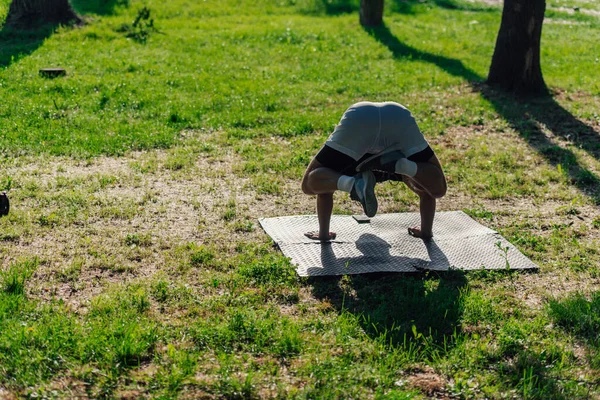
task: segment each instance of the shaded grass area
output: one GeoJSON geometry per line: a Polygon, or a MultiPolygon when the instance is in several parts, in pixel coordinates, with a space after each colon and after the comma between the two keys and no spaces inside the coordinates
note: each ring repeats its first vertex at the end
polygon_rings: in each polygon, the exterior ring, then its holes
{"type": "Polygon", "coordinates": [[[34,31],[19,32],[3,26],[0,32],[0,40],[2,44],[0,55],[0,67],[6,67],[21,58],[35,51],[43,42],[47,38],[52,34],[53,29],[50,27],[34,31]]]}
{"type": "MultiPolygon", "coordinates": [[[[147,2],[162,34],[151,34],[145,44],[126,39],[117,29],[135,17],[141,2],[74,2],[80,12],[97,15],[85,28],[61,28],[32,40],[10,39],[1,54],[15,54],[0,69],[0,153],[0,190],[9,190],[14,209],[0,221],[0,385],[18,396],[250,398],[488,398],[585,399],[598,394],[597,306],[600,220],[594,211],[598,200],[597,92],[593,49],[598,25],[589,17],[556,11],[552,16],[588,24],[571,30],[568,25],[549,25],[544,29],[543,67],[556,99],[516,100],[479,83],[484,79],[499,21],[499,9],[465,2],[389,2],[385,28],[366,32],[357,26],[356,2],[322,1],[147,2]],[[306,165],[349,104],[360,99],[397,100],[409,106],[445,165],[450,184],[449,200],[441,209],[462,208],[477,220],[499,231],[541,266],[539,274],[480,271],[467,273],[351,276],[322,279],[298,278],[292,266],[257,229],[256,216],[314,212],[313,205],[299,193],[299,180],[306,165]],[[36,76],[40,65],[67,67],[68,77],[49,81],[36,76]]],[[[401,185],[385,184],[377,189],[383,212],[415,211],[416,198],[401,185]]],[[[339,195],[335,212],[356,212],[354,205],[339,195]]]]}
{"type": "Polygon", "coordinates": [[[553,164],[561,167],[569,176],[572,182],[586,195],[591,197],[596,204],[600,204],[600,192],[598,191],[600,180],[596,174],[578,163],[575,155],[572,151],[559,147],[552,138],[547,136],[544,131],[549,131],[550,135],[567,139],[590,153],[592,157],[598,159],[600,155],[600,134],[590,126],[575,117],[552,98],[516,100],[501,90],[482,84],[484,78],[465,66],[460,60],[421,51],[404,44],[393,35],[386,25],[380,27],[367,29],[368,33],[391,50],[396,59],[432,63],[452,75],[461,77],[471,83],[474,90],[481,94],[508,123],[527,140],[529,144],[553,164]]]}
{"type": "MultiPolygon", "coordinates": [[[[20,30],[3,25],[0,31],[0,68],[5,67],[34,52],[42,45],[44,41],[50,37],[58,27],[50,25],[43,26],[37,29],[20,30]]],[[[76,11],[84,15],[91,14],[102,15],[112,13],[117,6],[125,7],[128,5],[128,1],[118,0],[100,0],[98,1],[77,1],[72,3],[76,11]]],[[[6,7],[6,11],[0,8],[0,18],[3,22],[8,9],[8,3],[2,5],[6,7]]]]}

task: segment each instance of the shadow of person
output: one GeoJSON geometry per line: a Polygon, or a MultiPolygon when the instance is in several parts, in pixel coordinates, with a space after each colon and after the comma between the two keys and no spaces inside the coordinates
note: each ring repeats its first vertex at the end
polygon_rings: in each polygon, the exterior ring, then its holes
{"type": "Polygon", "coordinates": [[[320,250],[320,267],[307,268],[308,276],[323,275],[341,275],[367,273],[384,271],[391,272],[415,272],[423,264],[428,262],[424,258],[412,257],[400,255],[393,255],[390,251],[392,247],[389,243],[376,235],[369,233],[365,233],[360,236],[356,243],[335,242],[322,242],[320,250]]]}
{"type": "Polygon", "coordinates": [[[435,238],[424,242],[425,247],[427,251],[430,261],[418,266],[419,269],[428,270],[443,271],[447,271],[451,269],[451,266],[448,259],[444,253],[440,248],[435,241],[435,238]]]}
{"type": "Polygon", "coordinates": [[[451,268],[449,260],[433,239],[429,241],[423,241],[416,239],[402,243],[405,248],[399,245],[395,252],[410,252],[418,256],[395,255],[391,253],[392,245],[376,235],[370,233],[366,233],[361,235],[355,244],[339,242],[321,242],[320,255],[321,266],[306,269],[309,276],[322,275],[342,275],[381,272],[413,272],[427,270],[446,271],[451,268]]]}
{"type": "MultiPolygon", "coordinates": [[[[429,257],[447,268],[445,271],[421,271],[409,273],[374,273],[338,276],[309,277],[308,282],[315,297],[328,302],[341,314],[349,312],[357,316],[358,322],[367,334],[374,339],[381,339],[393,346],[422,346],[425,351],[429,347],[425,345],[423,339],[440,346],[451,346],[452,338],[460,327],[459,323],[462,310],[460,291],[467,284],[463,271],[449,270],[448,260],[433,240],[426,246],[429,257]],[[414,332],[420,333],[424,336],[416,336],[414,332]]],[[[391,245],[373,234],[366,234],[355,245],[370,262],[395,258],[412,259],[409,257],[398,257],[390,254],[391,245]]],[[[327,259],[334,256],[331,244],[323,244],[322,256],[327,259]]],[[[337,258],[341,262],[353,262],[360,257],[337,258]]]]}

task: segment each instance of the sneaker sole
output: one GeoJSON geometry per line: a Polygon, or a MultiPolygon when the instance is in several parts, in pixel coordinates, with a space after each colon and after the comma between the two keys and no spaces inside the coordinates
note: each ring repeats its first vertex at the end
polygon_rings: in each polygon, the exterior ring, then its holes
{"type": "Polygon", "coordinates": [[[373,173],[369,172],[367,173],[363,173],[363,179],[365,179],[365,183],[363,195],[364,202],[363,207],[365,214],[369,217],[373,217],[377,214],[378,204],[377,199],[375,195],[374,189],[376,181],[373,173]]]}

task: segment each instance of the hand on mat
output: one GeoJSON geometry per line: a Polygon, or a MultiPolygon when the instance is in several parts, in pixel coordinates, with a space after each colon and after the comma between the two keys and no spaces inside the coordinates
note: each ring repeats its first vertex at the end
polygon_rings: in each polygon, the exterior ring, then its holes
{"type": "Polygon", "coordinates": [[[424,240],[429,240],[431,239],[433,235],[432,234],[428,235],[425,235],[421,232],[421,228],[418,226],[414,226],[416,227],[409,227],[408,229],[408,233],[412,236],[423,239],[424,240]]]}
{"type": "Polygon", "coordinates": [[[336,237],[336,233],[334,232],[329,232],[329,237],[327,238],[320,238],[319,236],[319,232],[317,231],[311,231],[313,232],[308,232],[304,234],[304,235],[310,239],[315,240],[325,241],[334,240],[336,237]]]}

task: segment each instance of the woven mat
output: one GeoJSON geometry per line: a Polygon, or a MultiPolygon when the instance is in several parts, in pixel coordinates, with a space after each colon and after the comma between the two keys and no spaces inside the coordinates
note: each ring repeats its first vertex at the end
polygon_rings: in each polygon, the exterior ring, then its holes
{"type": "Polygon", "coordinates": [[[359,274],[375,272],[415,272],[421,270],[433,270],[440,271],[452,269],[468,270],[483,269],[534,269],[538,267],[498,233],[480,224],[461,211],[437,212],[434,223],[434,239],[427,242],[409,235],[406,228],[420,224],[419,213],[378,214],[368,222],[359,222],[353,216],[333,215],[331,221],[331,230],[337,233],[336,240],[325,243],[311,240],[304,236],[305,232],[318,230],[318,221],[315,215],[267,218],[259,219],[261,226],[297,268],[298,275],[304,276],[359,274]]]}

